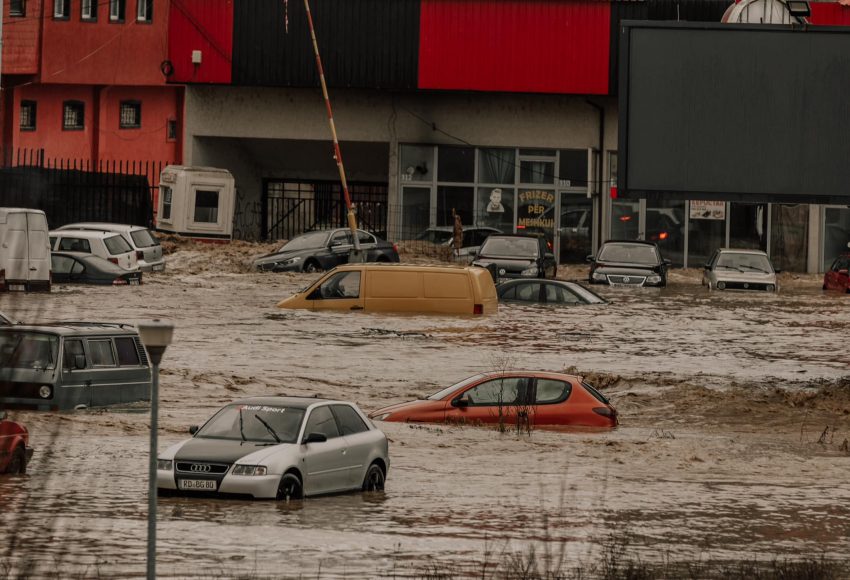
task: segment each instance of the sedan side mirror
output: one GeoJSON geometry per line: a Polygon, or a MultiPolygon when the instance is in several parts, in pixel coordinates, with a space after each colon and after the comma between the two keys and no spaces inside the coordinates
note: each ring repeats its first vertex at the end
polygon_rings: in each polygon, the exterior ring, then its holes
{"type": "Polygon", "coordinates": [[[319,443],[327,441],[327,437],[323,433],[312,432],[305,436],[302,442],[303,444],[314,443],[319,443]]]}
{"type": "Polygon", "coordinates": [[[592,254],[586,256],[586,262],[594,262],[594,257],[592,254]]]}
{"type": "Polygon", "coordinates": [[[709,270],[711,269],[711,265],[709,263],[705,263],[703,266],[703,267],[705,270],[709,270]]]}
{"type": "Polygon", "coordinates": [[[451,406],[459,408],[464,408],[469,406],[469,399],[464,395],[451,401],[451,406]]]}
{"type": "Polygon", "coordinates": [[[468,250],[468,256],[473,257],[477,256],[478,254],[478,249],[476,248],[472,248],[468,250]]]}
{"type": "Polygon", "coordinates": [[[669,266],[672,264],[672,260],[668,259],[663,259],[662,262],[665,266],[669,266]]]}
{"type": "Polygon", "coordinates": [[[775,268],[774,267],[774,272],[775,274],[779,274],[783,271],[781,269],[775,268]]]}
{"type": "Polygon", "coordinates": [[[74,368],[78,370],[85,369],[86,367],[86,359],[85,355],[78,355],[80,354],[74,356],[74,368]]]}
{"type": "Polygon", "coordinates": [[[196,425],[194,425],[189,427],[188,432],[193,435],[196,434],[199,429],[200,428],[196,425]]]}

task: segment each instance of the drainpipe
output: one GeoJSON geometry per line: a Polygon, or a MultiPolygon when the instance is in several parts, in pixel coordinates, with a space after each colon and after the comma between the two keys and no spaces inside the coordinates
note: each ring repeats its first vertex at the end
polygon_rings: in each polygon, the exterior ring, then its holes
{"type": "Polygon", "coordinates": [[[587,104],[596,109],[599,114],[598,131],[598,141],[599,157],[596,164],[597,200],[597,218],[596,222],[597,230],[597,244],[593,247],[594,253],[601,244],[603,232],[602,230],[603,222],[603,174],[604,152],[605,112],[605,107],[590,100],[586,100],[587,104]]]}

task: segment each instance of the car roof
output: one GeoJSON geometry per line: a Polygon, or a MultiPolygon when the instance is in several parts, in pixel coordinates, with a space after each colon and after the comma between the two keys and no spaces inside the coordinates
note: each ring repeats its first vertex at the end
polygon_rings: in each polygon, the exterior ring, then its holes
{"type": "Polygon", "coordinates": [[[733,254],[753,254],[758,255],[767,256],[766,252],[760,250],[752,249],[742,249],[724,248],[720,248],[718,253],[733,254]]]}
{"type": "Polygon", "coordinates": [[[562,380],[567,379],[571,379],[581,381],[583,377],[579,375],[575,375],[552,371],[517,370],[510,370],[508,371],[493,371],[480,373],[480,376],[486,379],[495,377],[516,376],[523,376],[539,378],[550,378],[562,380]]]}
{"type": "Polygon", "coordinates": [[[257,396],[238,399],[228,404],[245,404],[275,406],[285,406],[293,408],[306,409],[317,403],[354,404],[349,402],[329,399],[325,399],[318,397],[292,396],[257,396]]]}
{"type": "Polygon", "coordinates": [[[488,239],[493,238],[521,238],[537,240],[541,238],[541,235],[537,234],[530,233],[524,234],[518,233],[514,234],[506,233],[500,233],[488,237],[488,239]]]}
{"type": "Polygon", "coordinates": [[[532,283],[555,284],[569,286],[578,286],[584,288],[584,287],[577,283],[572,281],[553,279],[527,278],[515,278],[513,279],[507,279],[499,282],[497,286],[505,286],[516,285],[526,283],[532,283]]]}
{"type": "Polygon", "coordinates": [[[117,224],[102,222],[78,222],[76,223],[68,224],[56,229],[56,231],[81,230],[99,230],[115,232],[128,232],[136,230],[148,229],[143,226],[123,224],[117,224]]]}
{"type": "Polygon", "coordinates": [[[98,230],[86,230],[69,229],[65,230],[53,230],[49,232],[49,236],[61,236],[96,239],[103,239],[107,237],[111,237],[116,235],[120,235],[118,232],[98,230]]]}
{"type": "MultiPolygon", "coordinates": [[[[463,231],[480,230],[486,230],[496,232],[500,232],[502,231],[494,227],[486,226],[465,225],[461,227],[463,231]]],[[[449,232],[453,232],[454,230],[453,226],[436,226],[428,228],[423,231],[434,231],[449,232]]]]}
{"type": "Polygon", "coordinates": [[[654,242],[643,240],[620,240],[614,239],[612,240],[607,240],[602,244],[610,244],[614,243],[619,244],[629,244],[644,245],[656,247],[658,245],[654,242]]]}
{"type": "Polygon", "coordinates": [[[0,326],[0,333],[10,331],[28,331],[48,333],[64,336],[90,336],[108,334],[117,334],[131,336],[137,336],[138,334],[134,326],[129,324],[121,323],[78,321],[59,321],[54,322],[35,324],[19,324],[12,326],[0,326]]]}

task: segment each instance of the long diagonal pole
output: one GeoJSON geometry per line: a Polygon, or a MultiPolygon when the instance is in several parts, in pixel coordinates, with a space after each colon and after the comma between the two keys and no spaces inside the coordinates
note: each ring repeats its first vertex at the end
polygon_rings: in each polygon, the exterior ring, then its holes
{"type": "Polygon", "coordinates": [[[304,0],[304,4],[308,21],[320,82],[326,106],[329,124],[333,140],[334,156],[338,169],[343,190],[344,199],[346,204],[348,224],[352,235],[355,253],[359,256],[360,252],[360,245],[357,233],[357,224],[349,193],[341,152],[334,123],[333,114],[318,46],[311,12],[308,0],[304,0]]]}

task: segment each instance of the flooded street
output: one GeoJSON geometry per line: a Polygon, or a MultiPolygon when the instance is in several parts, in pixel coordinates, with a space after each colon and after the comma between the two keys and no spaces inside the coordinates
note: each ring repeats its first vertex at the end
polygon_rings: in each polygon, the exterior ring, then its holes
{"type": "MultiPolygon", "coordinates": [[[[308,284],[316,275],[243,273],[205,250],[173,254],[166,274],[149,276],[140,288],[62,286],[49,295],[2,295],[0,310],[20,320],[109,320],[132,322],[161,316],[176,323],[174,343],[163,358],[160,413],[160,450],[188,436],[186,427],[203,422],[217,407],[237,397],[265,394],[312,394],[355,401],[366,411],[432,393],[475,372],[508,368],[565,370],[587,375],[621,412],[621,427],[613,431],[535,430],[531,435],[501,434],[492,429],[377,423],[390,439],[391,464],[385,493],[334,496],[291,503],[173,498],[159,499],[158,573],[163,577],[406,577],[434,564],[457,575],[474,573],[509,550],[563,550],[569,566],[593,562],[608,539],[629,539],[629,549],[645,560],[745,559],[783,557],[845,558],[850,534],[850,488],[846,484],[850,455],[850,351],[846,346],[850,304],[846,295],[822,293],[817,276],[784,276],[780,295],[708,294],[694,272],[674,272],[667,290],[602,290],[610,305],[559,309],[507,306],[491,317],[402,316],[277,310],[274,303],[308,284]]],[[[29,427],[36,453],[27,476],[0,478],[0,526],[15,532],[0,539],[0,574],[46,576],[58,569],[91,576],[139,577],[145,575],[148,409],[139,407],[60,414],[12,413],[29,427]]],[[[584,275],[580,269],[562,269],[561,277],[584,275]]]]}

